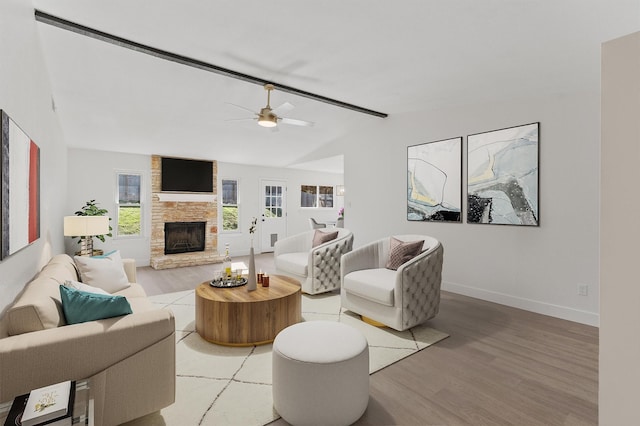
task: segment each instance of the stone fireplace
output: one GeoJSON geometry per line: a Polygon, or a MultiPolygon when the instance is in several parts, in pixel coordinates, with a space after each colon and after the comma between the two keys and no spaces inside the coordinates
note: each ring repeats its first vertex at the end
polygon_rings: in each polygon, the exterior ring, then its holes
{"type": "Polygon", "coordinates": [[[184,193],[162,193],[161,188],[161,156],[152,156],[151,172],[152,176],[152,201],[151,248],[150,265],[155,269],[164,269],[222,262],[223,257],[218,253],[217,240],[218,231],[217,224],[217,163],[214,161],[213,174],[214,194],[184,193]],[[174,236],[169,236],[169,247],[166,246],[166,224],[174,224],[169,226],[170,232],[176,232],[174,236]],[[179,224],[177,231],[170,229],[175,228],[175,224],[179,224]]]}
{"type": "Polygon", "coordinates": [[[164,224],[165,229],[164,232],[165,238],[164,251],[165,255],[172,254],[187,253],[191,252],[204,251],[205,247],[205,230],[206,222],[168,222],[164,224]]]}

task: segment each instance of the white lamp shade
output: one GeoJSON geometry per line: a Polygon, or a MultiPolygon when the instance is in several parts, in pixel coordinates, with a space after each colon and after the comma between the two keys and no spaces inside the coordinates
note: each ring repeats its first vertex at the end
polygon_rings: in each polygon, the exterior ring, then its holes
{"type": "Polygon", "coordinates": [[[86,236],[103,235],[109,233],[109,216],[64,216],[64,236],[86,236]]]}

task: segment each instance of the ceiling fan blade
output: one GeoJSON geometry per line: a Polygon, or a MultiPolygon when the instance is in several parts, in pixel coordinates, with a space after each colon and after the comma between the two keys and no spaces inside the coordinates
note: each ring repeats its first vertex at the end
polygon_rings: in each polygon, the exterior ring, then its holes
{"type": "Polygon", "coordinates": [[[279,115],[284,114],[294,109],[295,107],[294,105],[288,102],[286,102],[271,110],[274,114],[279,115]]]}
{"type": "Polygon", "coordinates": [[[224,103],[227,104],[243,110],[246,111],[247,111],[253,114],[258,114],[253,110],[248,108],[235,104],[227,102],[224,103]]]}
{"type": "Polygon", "coordinates": [[[281,122],[285,124],[295,125],[298,126],[303,126],[310,127],[314,126],[314,123],[312,122],[301,120],[289,118],[281,118],[281,122]]]}
{"type": "Polygon", "coordinates": [[[226,122],[237,121],[254,121],[258,118],[238,118],[236,119],[227,119],[223,120],[226,122]]]}

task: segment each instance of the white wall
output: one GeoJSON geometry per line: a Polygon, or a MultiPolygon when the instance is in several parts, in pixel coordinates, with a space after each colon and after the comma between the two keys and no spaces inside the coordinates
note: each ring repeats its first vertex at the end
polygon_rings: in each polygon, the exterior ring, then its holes
{"type": "MultiPolygon", "coordinates": [[[[344,205],[344,196],[334,196],[334,208],[326,208],[312,209],[300,207],[300,185],[315,185],[334,186],[343,184],[343,175],[339,174],[291,169],[249,166],[219,162],[218,167],[218,188],[221,188],[221,179],[239,179],[240,216],[239,220],[240,232],[223,232],[219,230],[218,248],[223,251],[225,243],[229,243],[232,254],[245,255],[249,253],[250,241],[248,231],[252,218],[261,216],[261,192],[260,183],[261,179],[284,180],[288,188],[287,195],[287,209],[288,213],[287,230],[287,235],[292,235],[310,229],[308,219],[312,217],[319,221],[336,221],[338,209],[344,205]]],[[[254,242],[255,251],[260,253],[259,239],[257,236],[254,242]]],[[[259,235],[260,227],[255,234],[259,235]]],[[[219,218],[223,214],[220,209],[219,218]]]]}
{"type": "Polygon", "coordinates": [[[442,240],[445,252],[443,289],[588,324],[598,325],[598,286],[599,124],[600,120],[598,87],[593,94],[567,94],[545,99],[516,99],[507,103],[470,106],[451,109],[392,116],[363,131],[336,142],[345,145],[346,226],[354,232],[356,246],[393,234],[422,232],[442,240]],[[409,222],[406,218],[406,188],[407,146],[465,135],[463,147],[463,206],[466,211],[466,135],[540,121],[540,227],[527,227],[467,224],[409,222]],[[589,285],[589,296],[577,296],[578,283],[589,285]]]}
{"type": "Polygon", "coordinates": [[[67,170],[66,149],[56,115],[52,110],[51,88],[43,59],[31,2],[20,0],[2,0],[0,7],[0,106],[40,147],[41,171],[41,238],[28,247],[0,262],[0,312],[4,310],[22,289],[25,283],[29,281],[49,259],[51,255],[63,251],[62,226],[62,210],[66,200],[66,174],[67,170]]]}
{"type": "MultiPolygon", "coordinates": [[[[116,221],[116,193],[117,187],[116,172],[124,172],[143,173],[142,201],[144,216],[142,227],[142,237],[117,237],[114,232],[114,238],[107,237],[104,244],[94,237],[94,247],[108,251],[116,249],[120,250],[123,256],[136,259],[137,266],[149,266],[150,250],[151,196],[150,179],[151,157],[147,155],[129,154],[71,148],[68,151],[68,162],[70,166],[68,181],[69,193],[65,215],[72,215],[90,200],[95,199],[101,208],[107,209],[111,218],[111,225],[115,233],[116,221]]],[[[78,249],[77,239],[66,238],[65,244],[67,253],[71,255],[78,249]]]]}
{"type": "MultiPolygon", "coordinates": [[[[260,217],[260,179],[285,180],[288,187],[288,235],[308,229],[308,218],[312,216],[320,220],[335,220],[338,208],[346,201],[345,226],[354,231],[356,247],[393,233],[426,233],[442,239],[445,249],[444,289],[589,324],[598,325],[598,289],[599,121],[599,95],[567,94],[550,99],[515,100],[509,103],[392,116],[349,138],[353,143],[336,142],[345,150],[345,175],[222,163],[218,163],[218,179],[233,178],[240,181],[240,233],[219,233],[218,248],[230,243],[232,254],[245,255],[250,247],[248,229],[252,217],[260,217]],[[406,146],[527,123],[540,120],[540,227],[527,227],[407,222],[406,215],[406,146]],[[342,184],[344,178],[346,198],[336,197],[336,208],[326,210],[300,209],[299,187],[303,184],[333,185],[342,184]],[[589,285],[589,296],[577,296],[578,283],[589,285]]],[[[71,214],[88,200],[94,198],[112,212],[115,207],[115,170],[140,170],[148,175],[150,164],[149,156],[70,149],[69,206],[65,214],[71,214]]],[[[149,263],[149,236],[146,230],[144,238],[137,240],[108,239],[104,249],[118,248],[127,256],[136,258],[141,266],[149,263]]],[[[149,230],[150,212],[147,208],[145,222],[149,230]]],[[[466,184],[466,162],[463,167],[463,184],[466,184]]],[[[67,251],[76,250],[67,240],[67,251]]],[[[462,155],[466,160],[466,138],[462,155]]]]}
{"type": "MultiPolygon", "coordinates": [[[[354,231],[356,246],[396,232],[424,232],[442,239],[445,249],[445,289],[591,324],[598,324],[598,258],[599,88],[588,94],[571,94],[543,99],[515,99],[509,103],[475,106],[392,116],[335,143],[345,150],[346,226],[354,231]],[[415,144],[532,122],[541,121],[540,192],[540,228],[526,228],[482,225],[414,223],[406,221],[406,146],[415,144]],[[577,283],[589,284],[589,296],[577,296],[577,283]]],[[[18,0],[0,1],[0,49],[2,56],[0,71],[0,105],[41,147],[42,201],[42,237],[36,243],[0,263],[0,308],[9,303],[52,253],[63,251],[62,216],[71,214],[89,198],[95,198],[105,205],[112,202],[113,189],[103,188],[104,181],[116,185],[111,175],[114,168],[125,167],[118,157],[101,156],[104,166],[98,161],[82,163],[70,161],[67,181],[67,161],[62,134],[51,106],[51,92],[40,48],[32,4],[18,0]],[[86,177],[98,172],[105,177],[105,181],[86,177]]],[[[285,178],[293,189],[307,178],[266,171],[254,174],[242,173],[251,182],[258,178],[285,178]]],[[[111,245],[140,260],[148,259],[132,241],[109,241],[111,245]]],[[[301,215],[290,220],[289,234],[304,229],[307,213],[290,204],[289,212],[301,215]]],[[[238,175],[220,164],[219,177],[234,177],[238,175]]],[[[289,203],[295,202],[298,197],[289,195],[289,203]]],[[[140,158],[132,159],[136,169],[140,158]]],[[[244,247],[236,241],[238,251],[244,247]]],[[[249,238],[239,237],[247,244],[249,238]]]]}
{"type": "MultiPolygon", "coordinates": [[[[144,212],[143,236],[139,238],[107,238],[105,244],[94,238],[94,245],[107,251],[115,249],[120,250],[123,256],[135,258],[139,266],[149,266],[150,252],[151,196],[150,181],[151,156],[131,154],[70,148],[68,152],[68,161],[70,165],[68,203],[64,215],[72,215],[84,205],[87,200],[95,199],[102,208],[106,208],[112,218],[112,227],[115,227],[116,198],[116,171],[142,172],[143,176],[144,212]]],[[[222,177],[239,180],[240,228],[239,232],[222,232],[221,209],[219,211],[219,228],[218,247],[222,252],[225,243],[229,243],[233,255],[248,255],[250,244],[249,228],[252,217],[260,217],[260,179],[282,180],[286,182],[289,188],[287,200],[288,208],[288,235],[308,229],[308,218],[312,216],[321,220],[336,220],[338,208],[343,205],[343,197],[335,197],[335,207],[331,209],[322,209],[312,210],[300,208],[300,184],[335,186],[343,182],[343,174],[324,173],[300,170],[250,166],[218,162],[218,188],[221,188],[222,177]]],[[[66,238],[66,252],[71,255],[78,249],[76,240],[66,238]]],[[[260,252],[259,239],[255,238],[254,245],[256,252],[260,252]]]]}
{"type": "Polygon", "coordinates": [[[638,165],[640,161],[640,56],[640,32],[604,44],[602,54],[602,95],[601,202],[601,237],[600,254],[601,268],[600,283],[601,307],[599,387],[599,424],[604,425],[640,425],[640,412],[638,408],[638,386],[640,382],[640,370],[637,363],[640,358],[640,342],[637,331],[640,324],[640,289],[638,277],[638,243],[640,236],[637,213],[640,209],[640,200],[632,190],[640,179],[638,165]]]}

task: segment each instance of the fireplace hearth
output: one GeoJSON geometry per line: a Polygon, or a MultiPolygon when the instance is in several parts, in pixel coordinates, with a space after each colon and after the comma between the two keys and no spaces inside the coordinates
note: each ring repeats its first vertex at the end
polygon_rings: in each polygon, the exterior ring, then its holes
{"type": "Polygon", "coordinates": [[[173,254],[195,252],[205,250],[205,234],[206,222],[168,222],[164,224],[165,244],[164,251],[164,255],[173,254]]]}

